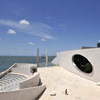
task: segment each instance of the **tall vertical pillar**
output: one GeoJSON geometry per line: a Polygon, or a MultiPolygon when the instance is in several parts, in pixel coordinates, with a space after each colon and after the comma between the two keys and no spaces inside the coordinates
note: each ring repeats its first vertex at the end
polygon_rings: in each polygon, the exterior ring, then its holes
{"type": "Polygon", "coordinates": [[[39,67],[39,48],[37,48],[37,67],[39,67]]]}
{"type": "Polygon", "coordinates": [[[48,67],[48,50],[46,48],[46,67],[48,67]]]}

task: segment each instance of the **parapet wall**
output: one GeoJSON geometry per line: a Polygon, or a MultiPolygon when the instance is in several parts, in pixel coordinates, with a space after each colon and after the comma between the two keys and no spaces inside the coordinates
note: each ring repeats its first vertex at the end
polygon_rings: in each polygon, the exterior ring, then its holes
{"type": "Polygon", "coordinates": [[[46,87],[45,85],[43,86],[42,86],[27,88],[18,90],[6,92],[1,92],[0,95],[0,100],[35,100],[41,93],[42,92],[43,92],[46,87]]]}
{"type": "Polygon", "coordinates": [[[20,89],[25,88],[34,87],[39,85],[39,73],[37,71],[36,74],[35,72],[31,78],[19,83],[19,87],[20,89]]]}
{"type": "Polygon", "coordinates": [[[0,73],[0,78],[1,78],[5,75],[10,72],[13,67],[16,67],[16,63],[14,64],[9,68],[3,72],[0,73]]]}

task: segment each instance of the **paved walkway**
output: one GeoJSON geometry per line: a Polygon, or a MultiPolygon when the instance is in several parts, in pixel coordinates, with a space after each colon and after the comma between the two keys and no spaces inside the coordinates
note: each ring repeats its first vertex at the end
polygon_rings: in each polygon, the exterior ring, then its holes
{"type": "Polygon", "coordinates": [[[100,86],[97,86],[95,82],[90,81],[80,77],[60,67],[46,67],[42,68],[39,68],[38,71],[40,72],[40,76],[43,83],[44,84],[48,87],[47,88],[46,90],[39,100],[100,100],[100,86]],[[56,96],[50,96],[51,91],[55,91],[56,92],[56,96]],[[68,91],[68,95],[65,95],[65,89],[69,90],[68,91]]]}

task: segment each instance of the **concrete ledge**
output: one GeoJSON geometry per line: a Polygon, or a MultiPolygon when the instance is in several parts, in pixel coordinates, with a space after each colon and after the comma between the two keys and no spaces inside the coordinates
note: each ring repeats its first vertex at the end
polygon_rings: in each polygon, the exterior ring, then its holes
{"type": "Polygon", "coordinates": [[[1,92],[0,95],[0,100],[34,100],[43,92],[46,87],[45,85],[43,86],[42,86],[27,88],[18,90],[6,92],[1,92]]]}
{"type": "Polygon", "coordinates": [[[33,86],[38,86],[39,82],[39,76],[40,76],[38,72],[37,72],[35,73],[34,73],[32,77],[30,79],[26,79],[25,81],[19,83],[19,87],[20,89],[24,88],[35,87],[33,86]]]}
{"type": "Polygon", "coordinates": [[[16,67],[17,64],[16,63],[14,64],[9,68],[3,72],[0,73],[0,78],[1,78],[5,75],[10,72],[13,67],[16,67]]]}

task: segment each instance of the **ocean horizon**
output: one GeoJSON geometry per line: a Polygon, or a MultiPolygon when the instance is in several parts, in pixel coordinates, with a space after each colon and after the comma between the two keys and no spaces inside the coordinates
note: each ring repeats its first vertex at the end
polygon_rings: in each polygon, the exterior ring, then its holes
{"type": "MultiPolygon", "coordinates": [[[[15,63],[32,63],[36,64],[37,60],[37,57],[35,56],[0,56],[0,72],[4,71],[5,70],[15,63]]],[[[39,62],[41,67],[45,66],[45,60],[46,62],[45,56],[40,56],[39,58],[39,62]]],[[[54,56],[48,56],[48,66],[52,66],[52,65],[51,61],[56,57],[54,56]]]]}

